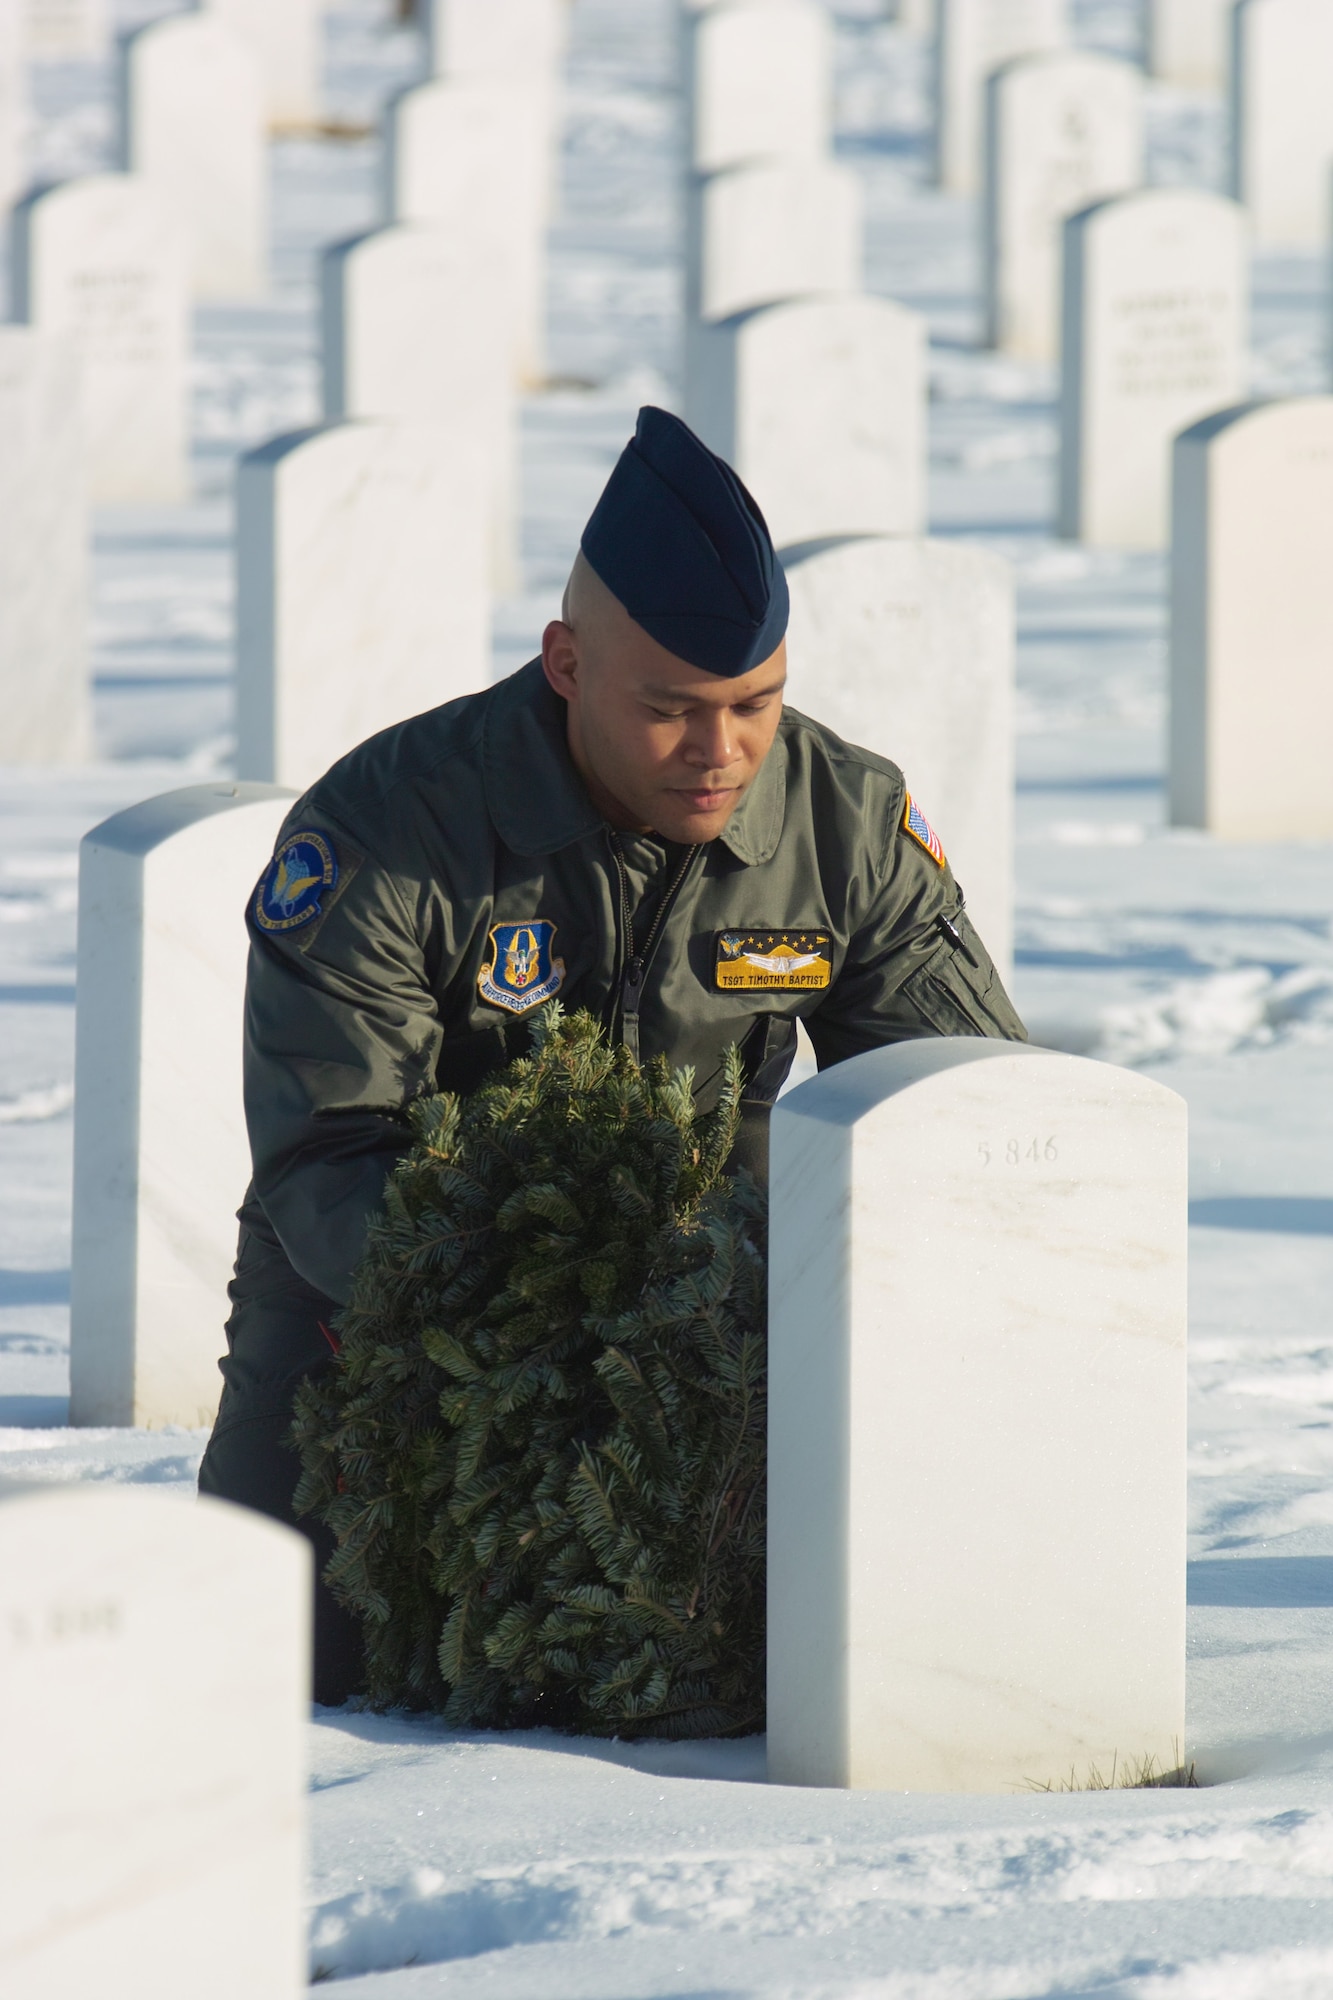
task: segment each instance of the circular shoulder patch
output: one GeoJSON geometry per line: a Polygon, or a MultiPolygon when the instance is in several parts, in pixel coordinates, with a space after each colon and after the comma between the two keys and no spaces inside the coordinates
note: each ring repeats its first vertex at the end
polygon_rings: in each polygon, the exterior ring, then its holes
{"type": "Polygon", "coordinates": [[[305,925],[321,915],[323,895],[337,884],[338,865],[335,851],[326,836],[313,830],[301,830],[289,836],[278,850],[260,880],[254,896],[253,915],[260,928],[272,932],[288,931],[305,925]]]}

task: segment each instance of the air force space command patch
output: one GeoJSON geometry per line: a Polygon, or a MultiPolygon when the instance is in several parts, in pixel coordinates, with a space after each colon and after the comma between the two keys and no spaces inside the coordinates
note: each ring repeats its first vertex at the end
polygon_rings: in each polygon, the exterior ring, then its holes
{"type": "Polygon", "coordinates": [[[565,979],[565,963],[551,955],[557,928],[547,920],[535,919],[526,922],[500,924],[490,930],[491,957],[478,974],[478,989],[485,1002],[513,1013],[521,1013],[550,999],[559,991],[565,979]]]}
{"type": "Polygon", "coordinates": [[[715,982],[719,991],[819,990],[830,986],[832,971],[830,934],[817,930],[753,930],[718,932],[716,941],[715,982]]]}
{"type": "Polygon", "coordinates": [[[906,793],[902,828],[942,869],[946,864],[946,858],[940,840],[928,821],[909,793],[906,793]]]}
{"type": "Polygon", "coordinates": [[[306,828],[289,836],[277,851],[256,888],[253,903],[253,916],[260,929],[270,932],[289,932],[311,923],[322,914],[324,897],[336,887],[339,874],[338,860],[332,844],[324,834],[306,828]]]}

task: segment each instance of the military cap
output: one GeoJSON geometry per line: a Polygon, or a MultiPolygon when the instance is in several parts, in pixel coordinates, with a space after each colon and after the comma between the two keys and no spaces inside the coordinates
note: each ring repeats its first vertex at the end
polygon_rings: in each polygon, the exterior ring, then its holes
{"type": "Polygon", "coordinates": [[[650,405],[639,411],[635,435],[624,450],[585,529],[581,546],[587,562],[636,623],[673,654],[708,672],[727,678],[742,676],[773,655],[786,633],[789,611],[787,582],[761,511],[731,467],[708,449],[680,419],[650,405]]]}

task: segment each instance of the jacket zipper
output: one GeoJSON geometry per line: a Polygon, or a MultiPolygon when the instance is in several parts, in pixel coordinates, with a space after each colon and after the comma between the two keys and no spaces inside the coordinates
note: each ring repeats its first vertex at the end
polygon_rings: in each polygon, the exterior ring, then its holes
{"type": "Polygon", "coordinates": [[[691,866],[702,849],[697,845],[689,848],[675,870],[661,898],[641,950],[635,951],[632,913],[630,909],[627,868],[618,835],[612,830],[610,838],[618,875],[621,928],[624,945],[624,968],[621,985],[620,1008],[623,1026],[634,1023],[634,1033],[623,1036],[637,1056],[637,1018],[644,980],[662,930],[691,866]]]}

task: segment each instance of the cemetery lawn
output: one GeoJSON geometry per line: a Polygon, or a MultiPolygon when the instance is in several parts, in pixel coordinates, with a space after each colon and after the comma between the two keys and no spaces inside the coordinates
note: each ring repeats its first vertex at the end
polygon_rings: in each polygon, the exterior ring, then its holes
{"type": "MultiPolygon", "coordinates": [[[[1188,1098],[1192,1124],[1192,1364],[1189,1756],[1201,1789],[966,1797],[800,1791],[766,1786],[761,1741],[648,1747],[450,1733],[431,1720],[319,1712],[312,1731],[311,1972],[374,2000],[474,1994],[521,2000],[638,2000],[638,1996],[873,1995],[889,2000],[1177,2000],[1283,2000],[1333,1993],[1333,1510],[1333,847],[1234,847],[1164,828],[1164,562],[1157,556],[1092,555],[1051,541],[1053,377],[980,354],[976,236],[970,207],[925,190],[925,59],[867,0],[833,0],[840,19],[839,153],[867,182],[870,286],[928,314],[932,326],[932,532],[974,539],[1016,562],[1021,607],[1017,999],[1038,1040],[1137,1064],[1188,1098]]],[[[179,508],[104,511],[96,520],[94,633],[98,762],[80,770],[0,770],[0,1476],[146,1482],[188,1504],[204,1435],[65,1428],[77,839],[134,799],[231,769],[230,471],[236,450],[317,415],[315,248],[375,221],[376,142],[306,139],[277,145],[275,292],[264,305],[201,310],[195,325],[194,501],[179,508]]],[[[524,594],[498,607],[495,674],[528,658],[555,603],[582,524],[643,399],[673,400],[679,279],[674,198],[677,129],[668,0],[574,0],[562,206],[551,237],[551,388],[524,409],[524,594]]],[[[1291,257],[1258,265],[1254,387],[1265,394],[1322,388],[1319,260],[1291,257]]],[[[326,108],[351,128],[416,72],[419,50],[376,0],[334,0],[327,13],[326,108]]],[[[38,77],[32,161],[48,178],[108,163],[111,72],[69,63],[38,77]]],[[[1148,100],[1154,177],[1219,186],[1221,117],[1208,100],[1154,86],[1148,100]]],[[[1079,39],[1115,54],[1133,46],[1132,0],[1080,0],[1079,39]]],[[[123,25],[154,12],[148,0],[116,0],[123,25]]]]}

